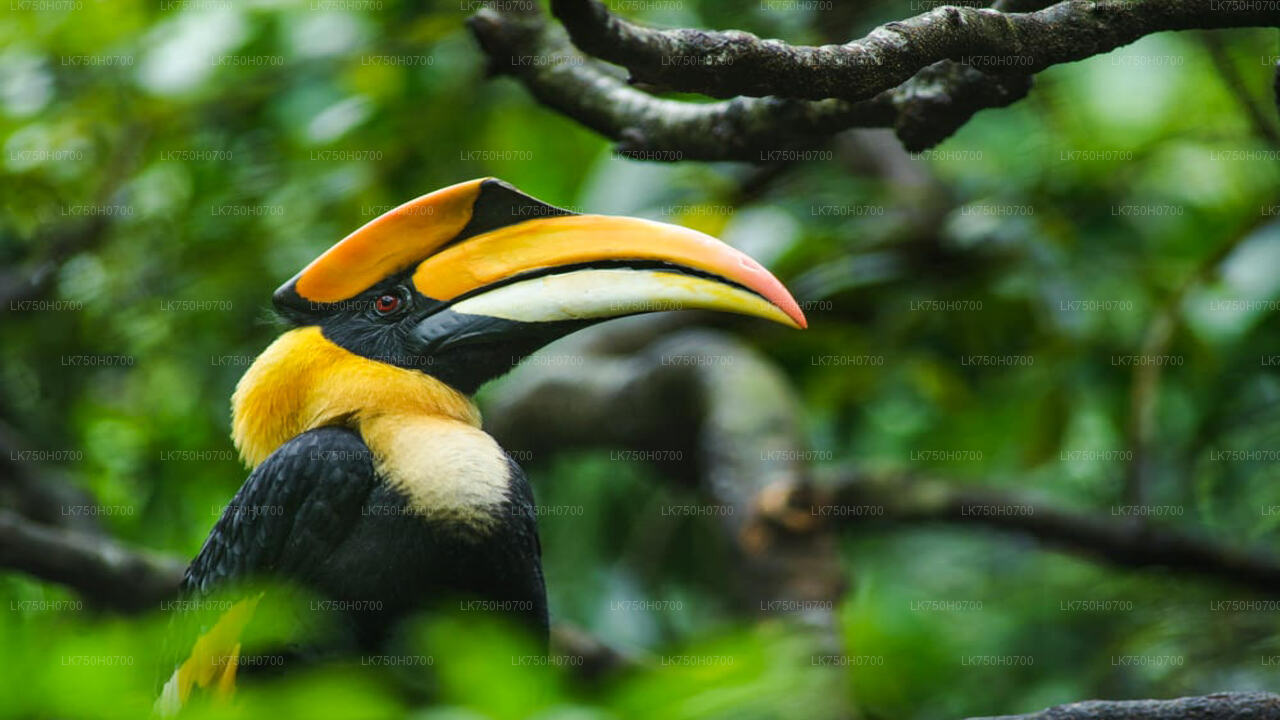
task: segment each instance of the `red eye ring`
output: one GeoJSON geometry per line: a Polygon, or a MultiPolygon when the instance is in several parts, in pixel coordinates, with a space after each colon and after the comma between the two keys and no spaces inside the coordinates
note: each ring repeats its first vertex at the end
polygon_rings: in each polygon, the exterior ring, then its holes
{"type": "Polygon", "coordinates": [[[401,297],[390,293],[382,295],[375,299],[374,304],[374,308],[377,313],[381,315],[386,315],[395,311],[401,305],[401,297]]]}

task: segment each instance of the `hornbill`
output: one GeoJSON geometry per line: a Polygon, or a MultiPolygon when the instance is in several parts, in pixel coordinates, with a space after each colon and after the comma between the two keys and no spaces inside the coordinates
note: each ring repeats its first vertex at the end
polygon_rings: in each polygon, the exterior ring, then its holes
{"type": "MultiPolygon", "coordinates": [[[[753,315],[801,329],[807,320],[785,287],[756,261],[712,237],[683,227],[634,218],[575,214],[534,199],[501,180],[489,178],[460,183],[412,200],[374,219],[330,248],[274,293],[274,308],[292,326],[263,351],[241,378],[232,397],[232,438],[251,474],[215,525],[185,574],[184,597],[195,600],[258,577],[286,580],[339,603],[340,642],[365,653],[386,647],[400,622],[446,597],[497,599],[546,644],[548,621],[533,496],[522,470],[481,427],[479,412],[468,396],[550,341],[607,318],[675,308],[704,308],[753,315]]],[[[197,687],[224,695],[232,690],[240,657],[240,636],[254,615],[256,595],[224,611],[203,633],[166,683],[157,708],[175,712],[197,687]]]]}

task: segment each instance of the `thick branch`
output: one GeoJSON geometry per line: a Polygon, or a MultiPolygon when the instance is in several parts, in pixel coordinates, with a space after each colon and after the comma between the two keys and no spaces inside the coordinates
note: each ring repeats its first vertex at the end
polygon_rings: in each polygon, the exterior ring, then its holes
{"type": "Polygon", "coordinates": [[[1217,693],[1201,697],[1186,697],[1169,700],[1087,701],[1052,707],[1043,711],[1022,715],[1001,716],[997,718],[973,718],[969,720],[1275,720],[1280,717],[1280,695],[1269,693],[1255,692],[1251,693],[1217,693]]]}
{"type": "Polygon", "coordinates": [[[773,100],[742,99],[708,104],[696,104],[656,98],[629,86],[576,53],[563,36],[536,15],[513,17],[485,8],[469,18],[469,25],[483,49],[490,55],[492,71],[516,76],[539,101],[621,144],[620,151],[659,157],[658,150],[671,155],[669,159],[730,159],[757,160],[762,149],[782,147],[804,136],[824,136],[850,127],[886,125],[892,120],[892,110],[885,101],[853,105],[836,101],[810,104],[773,100]]]}
{"type": "Polygon", "coordinates": [[[1028,77],[993,78],[973,68],[948,61],[931,66],[902,86],[861,102],[833,100],[810,102],[769,98],[741,98],[711,103],[694,103],[658,98],[628,85],[574,50],[561,33],[536,12],[518,15],[485,8],[469,18],[469,26],[491,61],[491,72],[515,76],[542,103],[618,143],[621,152],[644,160],[726,160],[763,161],[788,158],[787,150],[813,145],[827,136],[855,127],[893,127],[908,150],[925,150],[951,135],[981,109],[1006,106],[1025,96],[1031,85],[1028,77]]]}
{"type": "Polygon", "coordinates": [[[1141,522],[1136,518],[1119,518],[1058,508],[1027,495],[994,489],[960,486],[945,482],[849,476],[829,485],[776,489],[760,512],[768,522],[803,529],[816,522],[857,528],[881,521],[914,522],[944,522],[1024,533],[1054,547],[1090,556],[1115,565],[1136,568],[1159,567],[1212,577],[1268,594],[1280,593],[1280,560],[1271,554],[1221,544],[1205,537],[1141,522]]]}
{"type": "Polygon", "coordinates": [[[924,68],[942,60],[964,62],[992,74],[1033,74],[1056,64],[1080,60],[1109,51],[1157,31],[1280,25],[1280,10],[1266,3],[1209,3],[1204,0],[1068,0],[1036,12],[1006,14],[992,9],[947,6],[877,28],[865,37],[842,45],[794,46],[741,31],[661,30],[642,27],[614,15],[598,0],[552,0],[553,10],[568,30],[574,43],[587,53],[628,68],[634,81],[722,98],[738,96],[774,96],[814,100],[836,98],[858,102],[899,85],[924,68]]]}
{"type": "Polygon", "coordinates": [[[0,567],[15,569],[44,580],[69,586],[91,601],[115,610],[134,612],[159,609],[161,602],[176,596],[185,566],[171,559],[128,548],[109,539],[36,524],[8,510],[0,510],[0,567]]]}

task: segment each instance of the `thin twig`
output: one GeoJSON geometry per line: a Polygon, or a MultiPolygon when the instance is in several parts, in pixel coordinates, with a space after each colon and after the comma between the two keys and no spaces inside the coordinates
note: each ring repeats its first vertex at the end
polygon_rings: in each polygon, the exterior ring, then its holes
{"type": "Polygon", "coordinates": [[[1219,34],[1215,33],[1204,33],[1202,41],[1225,84],[1246,114],[1258,135],[1266,140],[1273,146],[1280,147],[1280,134],[1273,119],[1268,115],[1263,105],[1249,89],[1248,84],[1229,54],[1219,34]]]}

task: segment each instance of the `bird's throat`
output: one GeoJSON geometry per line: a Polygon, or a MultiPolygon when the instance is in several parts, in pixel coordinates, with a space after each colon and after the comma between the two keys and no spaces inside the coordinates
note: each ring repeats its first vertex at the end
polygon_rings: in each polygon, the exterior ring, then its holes
{"type": "Polygon", "coordinates": [[[389,417],[437,418],[479,428],[480,412],[466,396],[427,374],[360,357],[328,341],[318,327],[310,326],[285,332],[258,357],[239,382],[232,399],[232,436],[243,460],[251,467],[259,465],[287,440],[316,427],[339,425],[350,427],[367,436],[366,429],[389,417]]]}

